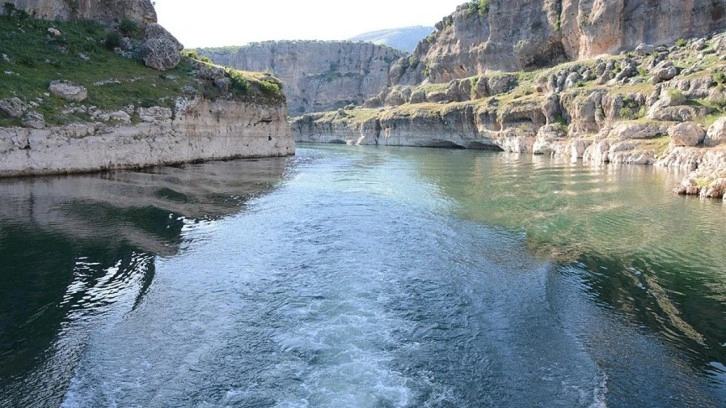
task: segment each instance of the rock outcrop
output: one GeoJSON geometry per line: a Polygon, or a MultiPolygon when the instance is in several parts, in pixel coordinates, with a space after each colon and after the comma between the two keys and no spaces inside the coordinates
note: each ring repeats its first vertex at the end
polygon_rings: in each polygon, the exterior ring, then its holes
{"type": "Polygon", "coordinates": [[[699,171],[686,179],[679,191],[711,197],[720,197],[726,145],[726,56],[726,32],[712,36],[680,41],[678,46],[639,47],[651,49],[649,53],[630,52],[560,65],[534,72],[503,73],[495,72],[450,81],[444,84],[425,83],[413,86],[396,86],[385,89],[362,106],[325,113],[309,114],[293,120],[292,127],[296,140],[303,141],[359,144],[497,149],[512,152],[551,155],[598,164],[611,163],[654,165],[699,171]]]}
{"type": "Polygon", "coordinates": [[[208,57],[218,64],[251,71],[269,71],[282,80],[290,113],[296,115],[310,112],[336,109],[351,104],[359,104],[390,84],[389,72],[393,63],[405,54],[401,51],[369,43],[305,41],[282,41],[258,43],[236,48],[204,49],[197,50],[198,55],[208,57]]]}
{"type": "MultiPolygon", "coordinates": [[[[436,25],[437,31],[419,44],[410,59],[401,59],[394,71],[394,82],[401,84],[419,83],[425,79],[438,83],[481,74],[491,70],[512,71],[530,70],[553,66],[559,63],[587,59],[603,54],[612,54],[627,50],[633,50],[640,44],[672,44],[676,39],[703,36],[714,31],[726,28],[726,2],[711,0],[611,0],[522,0],[514,1],[493,0],[489,1],[473,1],[463,5],[436,25]]],[[[671,76],[673,72],[664,68],[663,75],[671,76]]]]}
{"type": "Polygon", "coordinates": [[[95,20],[107,23],[118,22],[125,19],[144,24],[155,23],[157,18],[152,0],[24,0],[4,0],[4,3],[11,3],[17,10],[22,10],[34,17],[40,19],[64,21],[89,20],[95,20]]]}
{"type": "Polygon", "coordinates": [[[69,81],[59,80],[55,80],[50,83],[49,92],[67,101],[76,102],[82,102],[88,97],[87,89],[81,85],[75,84],[69,81]]]}
{"type": "Polygon", "coordinates": [[[0,176],[11,176],[74,173],[114,169],[133,168],[205,160],[253,157],[284,156],[294,154],[295,147],[287,120],[287,112],[284,105],[268,105],[220,99],[214,101],[202,98],[179,98],[174,109],[161,107],[137,108],[135,113],[142,122],[137,124],[123,121],[76,123],[39,129],[13,127],[0,129],[0,176]]]}
{"type": "Polygon", "coordinates": [[[181,59],[180,51],[182,51],[184,47],[177,39],[159,24],[151,23],[145,29],[146,38],[139,51],[139,55],[144,62],[146,66],[162,71],[164,71],[175,68],[179,63],[181,59]]]}
{"type": "Polygon", "coordinates": [[[294,155],[295,147],[287,120],[287,108],[279,79],[265,74],[232,70],[180,55],[183,46],[162,27],[156,23],[151,2],[140,0],[106,1],[69,1],[17,1],[8,4],[2,9],[10,15],[2,18],[3,64],[18,71],[5,70],[7,84],[0,92],[0,177],[73,173],[152,166],[195,161],[249,157],[294,155]],[[37,24],[24,13],[40,18],[64,20],[91,19],[111,24],[105,25],[58,21],[49,28],[47,24],[37,24]],[[28,43],[49,45],[45,47],[27,47],[28,43]],[[125,59],[138,57],[152,70],[140,62],[125,59]],[[73,82],[59,79],[73,77],[73,82]],[[83,64],[94,64],[91,70],[83,64]],[[169,71],[162,74],[154,70],[169,71]]]}

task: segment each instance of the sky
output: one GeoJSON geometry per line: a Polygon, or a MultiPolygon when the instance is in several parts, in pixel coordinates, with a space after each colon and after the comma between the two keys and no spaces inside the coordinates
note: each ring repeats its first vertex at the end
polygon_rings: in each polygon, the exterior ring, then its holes
{"type": "Polygon", "coordinates": [[[425,2],[418,0],[369,0],[347,1],[325,0],[273,0],[259,1],[237,0],[154,0],[159,22],[188,48],[242,45],[252,42],[271,40],[344,40],[359,34],[377,30],[421,25],[432,26],[446,16],[455,11],[457,5],[464,3],[468,0],[437,0],[425,2]]]}

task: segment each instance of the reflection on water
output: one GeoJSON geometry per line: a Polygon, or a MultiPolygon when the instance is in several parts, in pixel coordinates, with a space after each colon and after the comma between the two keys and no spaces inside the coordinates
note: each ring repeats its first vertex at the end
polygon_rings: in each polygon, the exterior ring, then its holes
{"type": "Polygon", "coordinates": [[[726,205],[721,201],[675,196],[668,191],[683,176],[675,171],[642,166],[593,166],[554,161],[547,158],[503,154],[491,155],[472,155],[468,152],[452,151],[443,155],[427,154],[420,167],[422,174],[440,186],[445,194],[461,204],[458,209],[462,217],[487,224],[522,230],[526,233],[528,250],[532,253],[558,262],[560,273],[574,275],[583,280],[586,288],[598,301],[640,326],[657,333],[681,350],[697,371],[710,375],[720,389],[719,394],[725,398],[723,363],[726,359],[726,233],[723,227],[726,216],[726,205]]]}
{"type": "Polygon", "coordinates": [[[183,231],[187,228],[238,212],[250,198],[266,191],[278,183],[288,165],[285,159],[272,159],[232,161],[68,177],[35,178],[0,181],[0,396],[0,406],[32,406],[43,400],[47,406],[57,405],[88,340],[89,327],[112,324],[139,303],[155,276],[155,257],[174,255],[184,244],[183,231]]]}

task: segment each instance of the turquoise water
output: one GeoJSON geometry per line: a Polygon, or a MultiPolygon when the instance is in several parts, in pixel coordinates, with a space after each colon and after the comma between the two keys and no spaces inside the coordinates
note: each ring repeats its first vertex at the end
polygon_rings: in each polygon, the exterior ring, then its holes
{"type": "Polygon", "coordinates": [[[295,158],[220,162],[98,175],[0,181],[0,406],[399,407],[719,407],[726,404],[726,253],[723,203],[670,195],[680,175],[648,167],[593,167],[515,155],[473,151],[301,145],[295,158]]]}

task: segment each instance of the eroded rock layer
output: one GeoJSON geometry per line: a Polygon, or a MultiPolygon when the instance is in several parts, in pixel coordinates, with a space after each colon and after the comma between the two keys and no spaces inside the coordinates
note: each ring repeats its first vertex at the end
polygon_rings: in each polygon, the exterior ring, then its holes
{"type": "Polygon", "coordinates": [[[411,58],[401,60],[394,72],[394,82],[404,84],[420,83],[424,79],[440,82],[477,75],[492,70],[511,71],[530,70],[553,66],[559,63],[591,58],[603,54],[612,54],[631,49],[642,43],[655,45],[670,44],[680,38],[698,37],[726,27],[726,3],[719,0],[592,0],[493,0],[489,1],[473,1],[459,6],[455,12],[437,24],[437,31],[419,44],[411,58]]]}
{"type": "Polygon", "coordinates": [[[405,54],[401,51],[379,45],[369,43],[306,41],[280,41],[274,42],[256,43],[241,47],[197,50],[199,55],[209,57],[214,63],[250,71],[270,71],[283,82],[289,110],[291,114],[297,115],[309,112],[336,109],[351,104],[359,104],[390,84],[389,72],[393,63],[405,54]]]}

